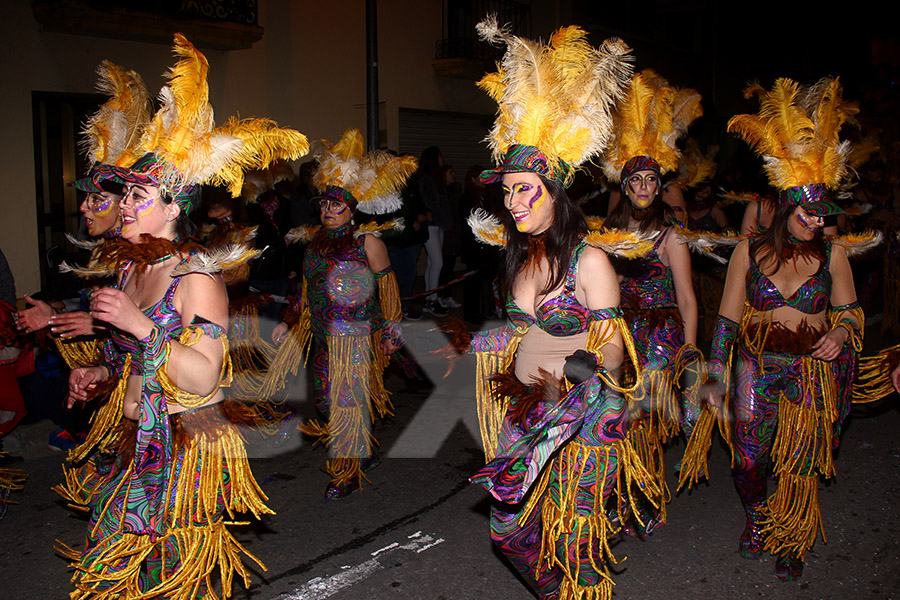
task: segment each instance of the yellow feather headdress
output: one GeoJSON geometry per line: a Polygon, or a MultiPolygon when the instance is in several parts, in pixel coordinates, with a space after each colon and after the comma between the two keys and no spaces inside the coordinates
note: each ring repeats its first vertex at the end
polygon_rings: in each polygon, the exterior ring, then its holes
{"type": "Polygon", "coordinates": [[[702,115],[701,96],[693,89],[672,87],[666,80],[650,69],[645,69],[633,77],[625,100],[618,105],[614,117],[614,134],[612,143],[604,155],[602,166],[607,178],[615,182],[621,181],[623,169],[630,160],[637,157],[648,157],[657,164],[661,175],[677,168],[680,152],[676,143],[678,138],[683,136],[692,122],[702,115]]]}
{"type": "Polygon", "coordinates": [[[481,39],[508,47],[496,73],[486,74],[478,83],[499,105],[495,124],[487,139],[493,152],[494,161],[502,166],[482,174],[482,181],[494,181],[505,172],[535,172],[565,184],[570,183],[574,175],[573,169],[606,149],[612,132],[611,113],[614,103],[622,97],[631,72],[630,48],[618,38],[606,39],[598,49],[589,45],[586,31],[576,26],[563,27],[552,34],[547,45],[510,34],[509,28],[500,28],[494,15],[476,25],[481,39]]]}
{"type": "Polygon", "coordinates": [[[729,120],[727,130],[741,136],[764,160],[764,166],[771,184],[780,190],[812,184],[819,184],[831,189],[835,189],[846,174],[847,159],[850,152],[850,143],[839,139],[840,126],[858,112],[858,105],[842,100],[839,78],[824,78],[812,86],[803,86],[787,78],[778,78],[770,92],[754,82],[745,91],[745,97],[758,96],[760,104],[759,114],[738,114],[729,120]]]}
{"type": "Polygon", "coordinates": [[[109,95],[110,99],[101,106],[99,110],[90,117],[82,130],[83,138],[80,144],[91,164],[104,164],[120,166],[130,166],[140,155],[138,148],[142,132],[150,119],[150,98],[143,80],[136,71],[129,70],[109,61],[103,61],[97,68],[98,80],[96,86],[97,91],[109,95]]]}
{"type": "Polygon", "coordinates": [[[306,137],[293,129],[279,127],[274,121],[264,118],[228,119],[222,127],[215,127],[213,108],[208,101],[207,58],[181,34],[175,34],[173,52],[179,58],[168,74],[169,82],[160,92],[161,107],[143,133],[140,147],[145,154],[132,171],[131,177],[144,184],[148,180],[178,200],[190,203],[188,191],[198,184],[225,185],[234,198],[241,194],[245,170],[265,168],[277,159],[294,160],[306,154],[309,148],[306,137]]]}
{"type": "Polygon", "coordinates": [[[347,202],[353,211],[358,208],[369,214],[384,214],[398,210],[402,206],[401,191],[407,180],[417,168],[417,160],[411,156],[396,156],[382,149],[366,152],[362,133],[356,127],[345,131],[339,142],[335,144],[323,139],[313,154],[320,164],[314,179],[315,186],[323,191],[322,197],[332,197],[347,202]]]}
{"type": "Polygon", "coordinates": [[[696,186],[710,178],[715,174],[717,167],[715,157],[719,149],[717,145],[710,146],[705,154],[700,150],[698,142],[691,137],[685,144],[685,148],[679,161],[675,178],[670,184],[684,190],[696,186]]]}

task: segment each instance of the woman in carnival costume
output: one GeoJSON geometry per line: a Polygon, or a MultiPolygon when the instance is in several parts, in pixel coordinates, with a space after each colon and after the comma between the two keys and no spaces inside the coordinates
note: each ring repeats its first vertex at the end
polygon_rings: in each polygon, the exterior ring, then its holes
{"type": "Polygon", "coordinates": [[[728,130],[740,134],[764,159],[770,182],[781,192],[770,228],[738,244],[731,258],[710,355],[709,379],[703,393],[720,412],[720,430],[733,447],[733,479],[746,513],[746,527],[740,539],[739,553],[749,559],[767,551],[776,555],[775,574],[785,581],[801,576],[805,554],[824,527],[818,502],[818,478],[834,476],[833,450],[838,444],[842,422],[849,413],[851,385],[856,369],[856,354],[861,350],[864,317],[858,305],[845,246],[823,236],[823,217],[841,212],[828,195],[845,174],[849,145],[838,138],[841,125],[858,111],[855,105],[842,100],[839,80],[826,78],[807,88],[787,79],[778,79],[770,92],[754,84],[745,94],[760,96],[760,114],[737,115],[729,121],[728,130]],[[766,491],[770,462],[778,482],[775,493],[767,497],[766,491]]]}
{"type": "MultiPolygon", "coordinates": [[[[87,226],[87,232],[96,242],[78,242],[70,238],[78,247],[93,250],[105,241],[117,238],[121,231],[122,222],[119,205],[124,193],[124,183],[117,168],[131,166],[140,155],[136,153],[142,131],[150,119],[150,98],[140,74],[105,60],[97,68],[98,80],[95,88],[111,97],[88,120],[83,129],[81,145],[91,166],[88,175],[69,184],[86,194],[79,207],[87,226]]],[[[50,325],[57,347],[71,369],[96,363],[101,359],[97,339],[71,339],[81,336],[95,336],[94,323],[87,311],[86,297],[82,298],[83,310],[63,312],[43,301],[33,300],[26,295],[25,300],[31,307],[16,314],[19,330],[25,333],[35,332],[50,325]]]]}
{"type": "Polygon", "coordinates": [[[305,136],[264,119],[231,120],[215,129],[206,80],[208,62],[180,33],[175,36],[174,51],[179,58],[160,94],[161,109],[142,134],[140,147],[145,153],[131,168],[118,171],[129,187],[122,201],[123,226],[121,240],[103,246],[83,273],[116,273],[118,284],[91,293],[91,315],[110,327],[110,337],[103,342],[105,365],[75,369],[70,376],[70,402],[84,401],[103,388],[114,387],[107,401],[118,408],[117,440],[112,454],[94,454],[84,466],[67,470],[67,482],[59,491],[73,504],[91,511],[90,526],[84,550],[62,549],[75,566],[73,598],[197,598],[213,593],[213,577],[221,580],[221,595],[228,598],[235,573],[249,585],[249,572],[239,558],[246,551],[227,530],[225,520],[238,512],[269,513],[264,495],[251,474],[234,416],[223,409],[221,387],[228,384],[231,373],[226,335],[228,313],[225,286],[217,272],[238,267],[254,254],[240,247],[205,255],[200,247],[183,239],[189,231],[189,215],[200,183],[226,184],[234,195],[240,192],[244,169],[264,167],[275,158],[296,158],[308,149],[305,136]]]}
{"type": "Polygon", "coordinates": [[[324,470],[332,477],[324,495],[331,500],[342,498],[360,488],[365,472],[378,464],[371,427],[374,415],[385,417],[392,408],[381,377],[389,355],[403,345],[398,285],[377,226],[357,226],[353,219],[358,208],[368,214],[385,214],[401,207],[400,190],[417,166],[413,156],[396,157],[385,151],[365,151],[361,132],[355,128],[347,130],[336,145],[324,140],[315,155],[319,163],[314,185],[322,192],[318,199],[321,213],[322,227],[301,227],[288,234],[292,241],[309,241],[304,257],[302,291],[283,314],[283,321],[272,332],[273,343],[282,344],[267,374],[268,391],[282,384],[289,369],[294,372],[311,344],[313,397],[322,422],[315,420],[302,426],[302,430],[322,443],[330,454],[324,470]]]}
{"type": "Polygon", "coordinates": [[[503,275],[508,291],[508,323],[499,329],[455,337],[454,347],[476,353],[478,408],[487,465],[471,478],[494,496],[490,517],[492,539],[540,598],[611,598],[612,590],[610,538],[619,531],[607,516],[607,503],[615,504],[624,515],[624,504],[637,497],[639,489],[657,504],[661,495],[626,438],[626,386],[617,373],[625,362],[638,369],[628,330],[621,317],[616,277],[605,251],[648,251],[648,245],[632,235],[592,233],[589,239],[584,217],[564,192],[577,167],[603,150],[609,138],[611,105],[622,96],[630,73],[628,47],[616,38],[595,49],[588,44],[584,30],[570,26],[554,32],[548,45],[513,36],[491,17],[477,26],[482,39],[508,46],[497,73],[487,74],[479,83],[500,106],[490,140],[498,168],[481,174],[481,181],[503,183],[506,210],[499,221],[480,210],[469,221],[480,241],[505,246],[503,275]]]}
{"type": "MultiPolygon", "coordinates": [[[[623,199],[607,217],[603,226],[642,233],[654,237],[653,251],[645,256],[631,260],[615,261],[622,298],[621,304],[641,361],[642,377],[640,388],[631,409],[629,436],[645,464],[655,475],[657,485],[668,495],[662,445],[683,430],[689,439],[699,410],[699,401],[680,389],[679,380],[686,367],[698,374],[700,354],[696,346],[698,314],[691,273],[691,259],[683,228],[677,226],[675,215],[661,197],[662,175],[677,168],[680,153],[674,142],[701,113],[699,94],[692,90],[674,88],[652,71],[646,70],[634,76],[627,97],[616,109],[613,141],[603,160],[604,175],[611,181],[620,183],[623,199]]],[[[666,506],[641,506],[644,533],[650,534],[655,526],[666,522],[666,506]]]]}

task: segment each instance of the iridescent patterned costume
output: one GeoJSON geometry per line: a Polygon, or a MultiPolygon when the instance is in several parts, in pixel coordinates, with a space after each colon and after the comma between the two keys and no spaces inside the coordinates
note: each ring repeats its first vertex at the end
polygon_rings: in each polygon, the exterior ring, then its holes
{"type": "Polygon", "coordinates": [[[833,280],[828,267],[832,245],[825,241],[826,255],[817,272],[786,299],[751,257],[746,278],[747,301],[739,324],[720,315],[717,321],[709,368],[710,376],[726,383],[733,395],[733,407],[726,402],[725,421],[733,408],[733,426],[730,435],[733,451],[733,472],[735,484],[747,515],[747,526],[741,538],[741,553],[748,557],[763,550],[802,561],[820,530],[825,534],[818,502],[818,475],[828,478],[835,474],[832,451],[837,447],[842,423],[849,413],[852,382],[856,374],[856,354],[861,350],[863,314],[857,304],[829,307],[833,280]],[[826,323],[820,330],[803,323],[795,332],[772,320],[772,311],[787,306],[805,315],[816,315],[828,310],[830,328],[844,327],[850,335],[839,357],[831,362],[811,358],[812,346],[830,329],[826,323]],[[766,486],[771,462],[779,482],[775,494],[766,498],[766,486]]]}
{"type": "MultiPolygon", "coordinates": [[[[225,525],[225,515],[233,519],[236,512],[271,513],[264,503],[265,497],[250,472],[241,437],[234,423],[241,415],[227,414],[222,404],[204,405],[220,387],[203,398],[177,389],[166,372],[170,340],[191,346],[204,336],[222,340],[224,360],[219,385],[229,385],[231,374],[227,340],[222,328],[199,317],[186,330],[172,302],[181,277],[175,276],[163,299],[143,312],[156,324],[151,335],[141,341],[114,328],[102,345],[107,367],[117,380],[107,401],[109,413],[118,413],[120,418],[104,445],[109,452],[92,454],[85,464],[66,470],[66,485],[56,488],[72,505],[91,511],[90,528],[83,551],[65,547],[60,550],[75,562],[73,599],[88,598],[160,597],[186,599],[202,597],[212,590],[216,570],[222,582],[222,595],[229,597],[235,572],[249,585],[250,574],[239,560],[242,552],[263,566],[236,541],[225,525]],[[142,375],[140,421],[134,422],[122,417],[122,405],[129,376],[142,375]],[[170,402],[188,408],[184,413],[168,415],[170,402]]],[[[124,282],[132,263],[126,264],[120,282],[124,282]]],[[[83,454],[91,450],[85,443],[79,450],[83,454]]]]}
{"type": "Polygon", "coordinates": [[[601,348],[620,332],[632,361],[638,369],[633,345],[619,308],[590,311],[575,299],[575,283],[578,261],[585,247],[583,242],[574,251],[561,294],[538,307],[536,320],[516,305],[511,295],[507,302],[509,321],[503,328],[475,335],[471,343],[478,360],[478,404],[486,457],[490,462],[471,478],[500,502],[491,508],[491,537],[525,579],[542,597],[577,598],[610,598],[613,583],[607,562],[615,562],[608,541],[619,530],[606,511],[624,516],[635,513],[634,502],[639,497],[658,506],[662,495],[626,437],[627,409],[622,386],[603,368],[601,348]],[[581,336],[572,342],[572,353],[582,346],[599,358],[599,364],[592,377],[576,386],[562,381],[523,384],[512,373],[520,343],[533,325],[556,337],[581,336]],[[539,393],[537,401],[527,399],[539,393]]]}
{"type": "Polygon", "coordinates": [[[364,478],[361,460],[371,457],[376,442],[370,430],[375,413],[380,417],[391,414],[391,401],[382,381],[382,373],[387,361],[381,346],[382,339],[402,343],[400,302],[396,278],[390,267],[376,273],[371,272],[364,248],[366,235],[357,235],[351,221],[337,229],[319,229],[304,256],[302,292],[282,318],[291,328],[289,339],[280,347],[267,377],[282,381],[288,370],[295,372],[304,354],[312,343],[310,372],[316,409],[324,422],[314,420],[302,426],[304,432],[315,437],[328,448],[330,457],[325,468],[336,486],[359,486],[364,478]]]}
{"type": "MultiPolygon", "coordinates": [[[[658,237],[651,252],[643,257],[625,261],[613,261],[617,272],[622,277],[620,284],[623,313],[633,338],[642,369],[641,384],[635,394],[630,416],[632,420],[628,433],[644,464],[655,476],[657,485],[668,495],[662,445],[683,429],[687,437],[691,435],[699,410],[694,403],[684,400],[676,386],[678,375],[686,358],[685,341],[684,328],[676,297],[672,272],[659,258],[659,249],[669,236],[676,234],[668,227],[658,237]]],[[[663,503],[656,515],[649,513],[649,507],[644,507],[645,517],[666,523],[666,509],[663,503]]]]}

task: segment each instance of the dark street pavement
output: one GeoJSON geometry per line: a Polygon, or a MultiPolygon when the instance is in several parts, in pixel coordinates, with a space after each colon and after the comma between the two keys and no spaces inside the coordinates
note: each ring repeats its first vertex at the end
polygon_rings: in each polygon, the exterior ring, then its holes
{"type": "MultiPolygon", "coordinates": [[[[394,394],[395,416],[374,426],[384,460],[369,476],[372,484],[336,503],[323,498],[328,476],[319,470],[326,453],[297,437],[279,450],[253,432],[247,432],[254,472],[277,514],[253,525],[234,528],[240,541],[269,567],[265,572],[252,565],[253,577],[248,592],[236,580],[234,598],[261,600],[314,600],[413,599],[512,600],[532,597],[489,542],[487,493],[465,480],[484,461],[476,434],[474,396],[474,360],[467,356],[448,379],[440,379],[445,365],[425,351],[443,344],[439,333],[427,331],[434,324],[425,321],[408,326],[409,345],[436,384],[433,390],[407,389],[404,380],[394,373],[386,381],[394,394]]],[[[671,600],[702,598],[883,599],[900,597],[900,407],[896,394],[879,404],[856,407],[841,439],[836,478],[819,486],[827,543],[820,537],[809,554],[802,579],[784,583],[775,578],[772,558],[750,561],[739,558],[737,547],[744,517],[729,474],[729,456],[718,442],[711,451],[710,481],[671,499],[668,524],[646,539],[623,538],[613,549],[619,560],[614,599],[671,600]]],[[[29,479],[0,525],[0,600],[63,599],[68,595],[70,574],[65,560],[53,551],[54,539],[77,546],[85,535],[86,518],[67,508],[50,488],[61,480],[63,454],[47,451],[46,441],[53,424],[43,422],[17,431],[29,479]]],[[[292,403],[306,416],[313,408],[304,400],[302,379],[293,386],[292,403]]],[[[684,445],[678,442],[666,450],[667,465],[677,462],[684,445]]],[[[670,486],[674,493],[675,479],[670,467],[670,486]]]]}

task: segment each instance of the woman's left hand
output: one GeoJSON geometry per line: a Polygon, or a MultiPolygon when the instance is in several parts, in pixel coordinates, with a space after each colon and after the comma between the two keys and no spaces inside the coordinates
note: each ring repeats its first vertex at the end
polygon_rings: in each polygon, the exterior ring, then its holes
{"type": "Polygon", "coordinates": [[[92,292],[90,305],[91,309],[90,315],[95,319],[103,321],[123,331],[130,333],[139,340],[148,336],[152,332],[154,325],[153,321],[143,313],[129,296],[123,291],[108,287],[104,287],[92,292]]]}
{"type": "Polygon", "coordinates": [[[843,347],[849,336],[849,334],[844,327],[837,327],[827,333],[813,345],[813,351],[810,356],[813,358],[825,361],[832,361],[838,357],[843,347]]]}
{"type": "Polygon", "coordinates": [[[389,339],[381,339],[381,345],[382,351],[385,356],[389,356],[401,348],[401,345],[396,344],[389,339]]]}
{"type": "Polygon", "coordinates": [[[76,311],[53,316],[50,318],[49,323],[52,333],[64,339],[80,336],[87,336],[95,334],[94,320],[88,313],[81,311],[76,311]]]}

